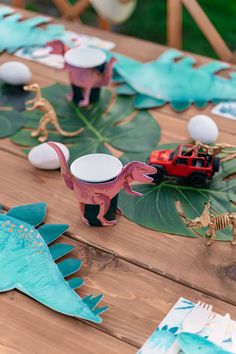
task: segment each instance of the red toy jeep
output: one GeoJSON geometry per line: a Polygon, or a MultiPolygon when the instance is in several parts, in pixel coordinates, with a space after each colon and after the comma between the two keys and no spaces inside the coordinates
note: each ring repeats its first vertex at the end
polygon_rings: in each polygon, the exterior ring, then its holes
{"type": "Polygon", "coordinates": [[[147,160],[147,164],[153,166],[158,170],[157,174],[153,175],[154,181],[156,183],[160,183],[164,176],[171,176],[189,178],[190,184],[194,187],[201,187],[205,185],[207,179],[211,179],[215,173],[219,171],[220,163],[220,159],[209,154],[203,149],[193,145],[189,144],[181,144],[174,150],[162,150],[152,151],[148,159],[147,160]]]}

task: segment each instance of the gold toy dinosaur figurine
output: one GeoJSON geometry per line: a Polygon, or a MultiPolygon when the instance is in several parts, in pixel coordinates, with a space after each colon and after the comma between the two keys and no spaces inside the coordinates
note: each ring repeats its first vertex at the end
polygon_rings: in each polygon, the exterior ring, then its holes
{"type": "Polygon", "coordinates": [[[39,85],[35,83],[30,85],[24,86],[24,91],[31,91],[35,93],[35,98],[31,100],[26,101],[26,106],[26,110],[29,111],[38,110],[44,113],[44,114],[39,123],[38,128],[31,133],[31,136],[34,137],[40,136],[38,140],[41,142],[45,142],[48,138],[48,132],[47,127],[50,123],[54,127],[59,134],[65,137],[73,137],[78,135],[84,130],[82,128],[76,131],[70,132],[64,131],[61,127],[58,121],[57,115],[52,105],[48,101],[48,100],[42,97],[41,91],[39,85]],[[27,105],[33,104],[29,108],[27,106],[27,105]]]}
{"type": "Polygon", "coordinates": [[[212,155],[214,157],[219,154],[224,153],[222,154],[226,154],[230,155],[222,158],[221,157],[221,162],[225,162],[235,158],[236,156],[236,150],[233,151],[227,150],[227,149],[231,148],[235,148],[236,149],[236,146],[234,145],[223,143],[218,143],[213,146],[207,145],[200,143],[200,145],[204,150],[204,148],[208,150],[208,153],[212,155]]]}
{"type": "Polygon", "coordinates": [[[186,226],[192,228],[203,228],[207,227],[210,229],[206,232],[206,236],[210,236],[210,240],[205,245],[209,245],[213,243],[215,239],[217,230],[222,230],[227,227],[227,226],[232,225],[232,230],[233,240],[231,241],[232,245],[236,245],[236,213],[229,213],[231,212],[221,214],[216,216],[210,213],[211,203],[209,200],[205,205],[202,214],[198,217],[197,218],[188,220],[186,226]]]}
{"type": "Polygon", "coordinates": [[[234,145],[223,143],[218,143],[214,145],[208,145],[204,144],[199,141],[196,141],[193,147],[186,152],[187,153],[195,148],[195,147],[203,149],[205,151],[214,158],[216,156],[219,154],[226,154],[230,156],[221,157],[221,162],[225,162],[233,159],[236,158],[236,150],[226,150],[232,148],[236,149],[236,146],[234,145]]]}

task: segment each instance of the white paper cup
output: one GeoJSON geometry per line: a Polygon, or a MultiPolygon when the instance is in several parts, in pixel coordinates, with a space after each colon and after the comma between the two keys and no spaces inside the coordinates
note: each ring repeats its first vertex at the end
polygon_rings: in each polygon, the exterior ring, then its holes
{"type": "Polygon", "coordinates": [[[94,183],[99,183],[109,181],[115,178],[121,171],[123,167],[121,161],[117,158],[107,154],[103,154],[98,153],[94,154],[91,154],[83,156],[75,160],[71,165],[70,169],[73,176],[83,181],[94,183]]]}
{"type": "Polygon", "coordinates": [[[106,61],[106,55],[102,50],[95,48],[83,48],[77,47],[69,50],[65,53],[64,58],[66,63],[74,67],[83,69],[84,68],[94,68],[104,64],[106,61]]]}

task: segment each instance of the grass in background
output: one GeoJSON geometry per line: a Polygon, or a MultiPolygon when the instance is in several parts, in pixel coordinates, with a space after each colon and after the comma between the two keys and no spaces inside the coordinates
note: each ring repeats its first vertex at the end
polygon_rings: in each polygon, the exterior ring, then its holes
{"type": "MultiPolygon", "coordinates": [[[[138,0],[137,9],[131,18],[125,23],[119,26],[114,26],[113,30],[125,34],[162,44],[166,44],[166,0],[138,0]]],[[[236,0],[197,0],[219,32],[231,50],[236,49],[236,0]]],[[[183,14],[183,49],[192,52],[212,57],[216,57],[215,53],[212,49],[208,42],[202,34],[193,20],[190,14],[184,9],[183,14]]],[[[93,9],[89,8],[85,12],[82,17],[83,23],[96,26],[96,15],[93,9]]],[[[36,10],[45,12],[45,6],[40,10],[40,2],[46,3],[49,9],[53,10],[51,2],[47,1],[37,0],[32,1],[28,0],[28,7],[32,10],[36,10]]],[[[75,0],[71,0],[71,2],[75,2],[75,0]]]]}
{"type": "MultiPolygon", "coordinates": [[[[122,26],[120,30],[122,33],[153,41],[162,44],[166,44],[166,11],[166,0],[147,0],[145,1],[139,0],[137,8],[133,16],[124,24],[122,26]]],[[[197,0],[227,44],[232,50],[236,49],[236,0],[197,0]]],[[[205,55],[207,56],[216,57],[215,53],[208,42],[200,31],[189,13],[184,8],[183,15],[183,48],[188,51],[205,55]]]]}

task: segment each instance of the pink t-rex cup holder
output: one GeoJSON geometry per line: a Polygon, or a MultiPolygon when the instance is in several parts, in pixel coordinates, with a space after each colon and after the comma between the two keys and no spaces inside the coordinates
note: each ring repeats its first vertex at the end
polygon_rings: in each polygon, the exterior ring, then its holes
{"type": "MultiPolygon", "coordinates": [[[[102,184],[113,181],[120,173],[123,167],[119,159],[113,156],[105,154],[90,154],[81,157],[75,160],[70,167],[71,174],[78,180],[86,182],[91,184],[91,191],[94,184],[102,184]]],[[[100,207],[99,205],[89,204],[85,204],[84,211],[84,216],[88,221],[90,226],[102,226],[101,222],[98,220],[97,216],[99,215],[100,207]]],[[[105,219],[109,221],[114,221],[116,218],[117,207],[118,201],[118,192],[110,201],[110,205],[108,210],[105,215],[105,219]]]]}
{"type": "Polygon", "coordinates": [[[64,54],[65,66],[69,74],[71,89],[71,94],[67,97],[70,99],[77,105],[81,107],[87,106],[98,101],[100,96],[100,90],[102,86],[106,86],[110,83],[112,76],[113,63],[116,61],[113,57],[107,64],[106,61],[106,54],[102,50],[95,48],[83,48],[77,47],[69,50],[64,54]]]}
{"type": "Polygon", "coordinates": [[[153,179],[149,176],[157,172],[156,168],[139,161],[134,161],[130,162],[123,167],[119,159],[113,156],[105,154],[92,154],[83,156],[75,160],[69,169],[65,156],[58,145],[52,142],[46,143],[51,146],[57,154],[61,168],[61,175],[65,182],[67,187],[74,191],[78,203],[80,216],[83,222],[92,226],[108,226],[116,224],[115,214],[117,207],[118,194],[122,188],[127,193],[137,196],[142,196],[142,194],[132,189],[132,183],[136,182],[145,183],[150,183],[153,179]]]}

